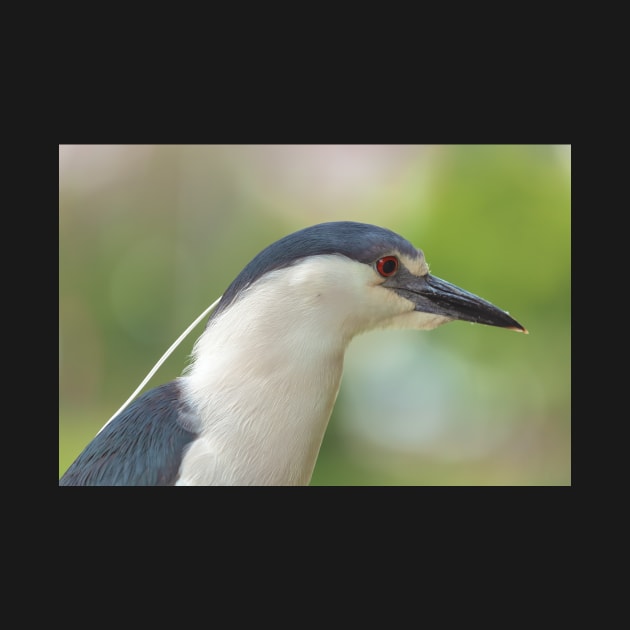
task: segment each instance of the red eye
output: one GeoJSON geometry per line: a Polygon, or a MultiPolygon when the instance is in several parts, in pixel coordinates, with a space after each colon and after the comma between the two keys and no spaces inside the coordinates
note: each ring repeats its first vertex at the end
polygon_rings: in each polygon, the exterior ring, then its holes
{"type": "Polygon", "coordinates": [[[386,256],[376,261],[376,268],[379,274],[384,277],[388,277],[392,276],[396,273],[398,269],[399,263],[398,259],[394,256],[386,256]]]}

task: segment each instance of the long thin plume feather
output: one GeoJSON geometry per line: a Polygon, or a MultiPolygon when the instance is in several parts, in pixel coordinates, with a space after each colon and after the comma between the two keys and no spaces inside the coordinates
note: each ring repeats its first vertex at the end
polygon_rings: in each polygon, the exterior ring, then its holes
{"type": "Polygon", "coordinates": [[[127,407],[166,360],[183,340],[198,324],[202,319],[210,313],[219,302],[221,298],[221,296],[200,314],[177,339],[169,348],[159,360],[128,399],[121,407],[101,428],[97,434],[101,432],[109,423],[127,407]]]}

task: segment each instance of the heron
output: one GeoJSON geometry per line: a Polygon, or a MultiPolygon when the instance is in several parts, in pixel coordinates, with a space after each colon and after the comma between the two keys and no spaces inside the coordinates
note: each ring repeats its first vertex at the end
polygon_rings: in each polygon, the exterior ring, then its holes
{"type": "Polygon", "coordinates": [[[192,485],[309,485],[340,386],[346,349],[356,335],[378,329],[430,330],[455,319],[528,333],[524,327],[504,311],[489,302],[430,273],[423,251],[390,229],[352,221],[336,221],[312,225],[288,235],[267,246],[246,265],[224,292],[193,348],[190,362],[180,377],[146,391],[106,423],[58,481],[61,486],[192,485]]]}

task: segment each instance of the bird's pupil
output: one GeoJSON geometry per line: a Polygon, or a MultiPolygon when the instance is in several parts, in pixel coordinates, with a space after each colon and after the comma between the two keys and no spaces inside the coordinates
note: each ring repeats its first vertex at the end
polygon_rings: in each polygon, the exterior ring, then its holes
{"type": "Polygon", "coordinates": [[[384,261],[382,265],[382,269],[383,273],[388,274],[392,273],[395,271],[396,265],[395,261],[393,259],[389,259],[389,260],[384,261]]]}

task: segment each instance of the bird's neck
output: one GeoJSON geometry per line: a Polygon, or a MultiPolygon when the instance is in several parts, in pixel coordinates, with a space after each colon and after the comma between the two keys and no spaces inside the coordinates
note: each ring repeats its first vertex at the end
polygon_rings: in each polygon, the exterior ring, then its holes
{"type": "Polygon", "coordinates": [[[310,481],[320,447],[339,389],[347,342],[336,333],[313,329],[299,317],[299,304],[288,310],[275,300],[253,304],[242,301],[230,309],[229,318],[220,316],[213,320],[196,344],[193,363],[183,381],[188,400],[197,410],[202,438],[191,453],[187,463],[204,460],[204,465],[183,467],[183,482],[210,471],[211,479],[200,479],[201,483],[236,485],[307,485],[310,481]]]}

